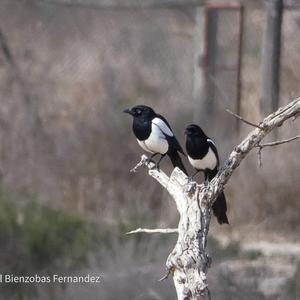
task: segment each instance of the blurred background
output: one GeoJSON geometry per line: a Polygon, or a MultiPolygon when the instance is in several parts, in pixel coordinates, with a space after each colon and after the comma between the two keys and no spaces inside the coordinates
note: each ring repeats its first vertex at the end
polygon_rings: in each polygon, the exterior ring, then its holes
{"type": "MultiPolygon", "coordinates": [[[[94,299],[163,300],[176,298],[172,279],[157,282],[165,273],[165,262],[176,240],[176,235],[124,235],[128,231],[141,227],[176,227],[178,215],[174,204],[166,192],[141,168],[134,174],[128,172],[139,160],[142,152],[131,131],[132,121],[122,110],[137,104],[148,104],[168,119],[180,142],[184,145],[184,127],[191,122],[199,124],[216,143],[222,163],[233,149],[252,129],[226,112],[226,107],[254,122],[259,122],[263,116],[299,96],[300,62],[300,6],[298,1],[213,1],[202,5],[192,0],[143,0],[0,0],[0,243],[0,273],[20,275],[83,274],[101,274],[101,284],[1,284],[1,299],[94,299]]],[[[300,178],[299,141],[263,149],[261,168],[254,149],[235,172],[226,188],[230,226],[220,226],[212,219],[209,247],[213,261],[208,278],[213,299],[300,299],[300,178]]],[[[288,121],[266,140],[270,141],[297,136],[300,128],[298,119],[288,121]]],[[[169,160],[165,159],[160,166],[168,175],[172,171],[169,160]]]]}

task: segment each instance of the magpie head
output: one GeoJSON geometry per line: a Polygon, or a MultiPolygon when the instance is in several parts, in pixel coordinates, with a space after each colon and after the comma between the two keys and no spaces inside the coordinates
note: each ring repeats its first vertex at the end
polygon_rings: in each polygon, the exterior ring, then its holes
{"type": "Polygon", "coordinates": [[[184,133],[188,136],[186,137],[200,137],[198,138],[206,137],[205,133],[203,131],[199,126],[194,124],[191,124],[187,126],[184,133]]]}
{"type": "Polygon", "coordinates": [[[155,116],[156,115],[153,109],[147,106],[143,105],[138,105],[131,108],[131,109],[129,108],[124,110],[123,112],[131,115],[135,118],[147,119],[152,120],[155,116]]]}

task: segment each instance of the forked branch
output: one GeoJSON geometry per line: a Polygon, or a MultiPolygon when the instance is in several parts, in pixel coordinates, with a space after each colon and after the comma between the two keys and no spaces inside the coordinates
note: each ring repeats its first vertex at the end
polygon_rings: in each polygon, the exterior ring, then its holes
{"type": "MultiPolygon", "coordinates": [[[[300,97],[292,102],[266,117],[258,126],[254,124],[256,128],[238,145],[234,149],[214,179],[207,185],[193,183],[188,183],[187,176],[176,167],[169,178],[162,170],[153,169],[154,164],[149,162],[144,155],[141,161],[134,169],[135,172],[139,166],[146,165],[149,169],[149,175],[158,181],[169,193],[175,201],[180,217],[178,228],[178,239],[176,244],[169,256],[166,263],[168,272],[173,274],[173,279],[177,294],[179,300],[205,300],[210,299],[210,294],[208,289],[206,277],[211,261],[206,249],[207,236],[209,228],[211,213],[211,206],[228,181],[235,170],[250,151],[260,145],[272,146],[270,143],[260,144],[264,137],[275,128],[282,125],[288,119],[299,115],[300,111],[300,97]]],[[[296,140],[297,136],[289,141],[296,140]]],[[[278,144],[280,142],[274,142],[273,145],[278,144]]],[[[141,229],[134,232],[141,232],[141,229]]]]}

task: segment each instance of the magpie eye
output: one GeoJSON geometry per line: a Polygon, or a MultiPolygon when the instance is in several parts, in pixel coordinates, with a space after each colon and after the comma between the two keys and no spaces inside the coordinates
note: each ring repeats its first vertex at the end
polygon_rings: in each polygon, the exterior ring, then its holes
{"type": "Polygon", "coordinates": [[[139,109],[137,109],[136,112],[139,116],[140,115],[142,111],[139,109]]]}

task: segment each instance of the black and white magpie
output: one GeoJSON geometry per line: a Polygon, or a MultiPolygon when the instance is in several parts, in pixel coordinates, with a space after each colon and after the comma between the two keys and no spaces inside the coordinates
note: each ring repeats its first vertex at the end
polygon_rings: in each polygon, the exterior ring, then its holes
{"type": "Polygon", "coordinates": [[[180,157],[179,152],[185,155],[183,150],[176,138],[169,124],[166,119],[162,116],[158,114],[150,107],[143,105],[137,105],[130,109],[125,109],[124,112],[129,114],[133,116],[133,131],[137,139],[139,145],[146,151],[152,153],[151,160],[158,154],[162,155],[156,164],[156,167],[159,168],[159,164],[163,158],[166,154],[169,156],[174,167],[178,167],[186,174],[188,174],[184,166],[180,157]]]}
{"type": "MultiPolygon", "coordinates": [[[[210,180],[215,177],[218,172],[219,164],[219,158],[216,146],[212,140],[208,138],[201,128],[198,125],[192,124],[187,126],[185,131],[186,137],[186,148],[188,159],[191,164],[196,170],[191,179],[200,171],[204,172],[206,182],[210,180]]],[[[222,192],[218,197],[212,206],[213,212],[217,219],[220,224],[226,223],[229,224],[228,219],[226,213],[227,209],[226,200],[224,192],[222,192]]]]}

